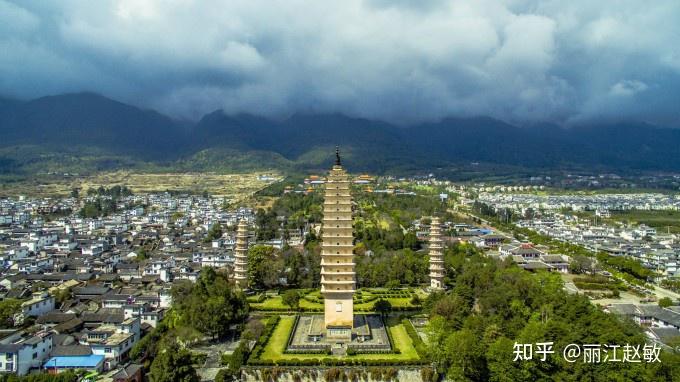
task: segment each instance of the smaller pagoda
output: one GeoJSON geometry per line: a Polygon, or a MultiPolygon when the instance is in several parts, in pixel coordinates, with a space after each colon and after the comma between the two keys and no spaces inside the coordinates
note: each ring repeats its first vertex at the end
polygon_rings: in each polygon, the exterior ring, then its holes
{"type": "Polygon", "coordinates": [[[443,281],[444,275],[443,247],[442,243],[440,222],[438,217],[433,217],[431,222],[429,234],[429,259],[430,281],[430,287],[434,290],[442,290],[444,287],[443,281]]]}
{"type": "Polygon", "coordinates": [[[247,288],[247,269],[248,247],[248,225],[245,219],[241,219],[238,224],[236,236],[235,251],[234,274],[234,278],[236,285],[242,288],[247,288]]]}

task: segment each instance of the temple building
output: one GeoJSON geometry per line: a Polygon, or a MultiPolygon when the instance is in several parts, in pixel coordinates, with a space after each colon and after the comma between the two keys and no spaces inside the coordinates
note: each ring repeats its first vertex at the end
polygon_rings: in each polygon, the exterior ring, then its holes
{"type": "Polygon", "coordinates": [[[336,147],[336,161],[330,172],[325,187],[325,194],[323,208],[323,222],[321,268],[321,292],[324,297],[325,305],[324,321],[327,338],[351,340],[354,323],[353,304],[353,295],[355,291],[355,267],[353,251],[352,203],[349,177],[341,165],[339,151],[336,147]]]}
{"type": "Polygon", "coordinates": [[[432,289],[437,290],[443,289],[444,267],[440,222],[438,217],[433,217],[431,222],[429,234],[429,258],[430,280],[431,281],[430,285],[432,289]]]}
{"type": "Polygon", "coordinates": [[[242,288],[247,288],[247,263],[248,241],[248,226],[245,219],[241,219],[237,228],[235,248],[234,253],[235,258],[234,267],[234,278],[236,285],[242,288]]]}

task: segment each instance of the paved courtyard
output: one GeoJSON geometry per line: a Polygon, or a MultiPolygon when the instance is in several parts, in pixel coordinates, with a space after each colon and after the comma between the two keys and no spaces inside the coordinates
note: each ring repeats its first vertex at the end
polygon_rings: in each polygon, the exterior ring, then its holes
{"type": "Polygon", "coordinates": [[[380,315],[370,314],[365,315],[359,314],[354,315],[354,328],[352,332],[352,338],[350,342],[339,340],[326,338],[323,315],[301,315],[299,316],[287,349],[291,351],[303,351],[307,350],[311,351],[327,349],[328,347],[337,348],[339,346],[346,349],[348,346],[360,351],[362,350],[367,351],[371,350],[376,351],[389,351],[391,347],[386,327],[380,315]]]}

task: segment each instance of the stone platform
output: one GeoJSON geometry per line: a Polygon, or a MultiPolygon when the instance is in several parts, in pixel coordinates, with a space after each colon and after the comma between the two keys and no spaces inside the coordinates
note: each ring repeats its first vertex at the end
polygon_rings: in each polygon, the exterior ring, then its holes
{"type": "Polygon", "coordinates": [[[352,331],[351,338],[346,340],[327,337],[323,315],[309,315],[298,315],[286,349],[290,352],[318,352],[331,349],[334,355],[339,351],[344,353],[349,347],[358,353],[389,353],[392,349],[386,327],[380,315],[372,314],[354,314],[354,327],[352,331]]]}

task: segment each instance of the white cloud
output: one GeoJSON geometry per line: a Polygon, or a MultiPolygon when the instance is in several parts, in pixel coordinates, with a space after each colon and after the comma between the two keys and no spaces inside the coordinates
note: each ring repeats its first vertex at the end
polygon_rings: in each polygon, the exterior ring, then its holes
{"type": "Polygon", "coordinates": [[[613,85],[610,90],[610,94],[614,96],[623,96],[628,97],[644,91],[648,89],[648,86],[643,82],[635,80],[623,80],[613,85]]]}
{"type": "Polygon", "coordinates": [[[59,0],[27,2],[0,2],[0,44],[8,54],[0,55],[0,94],[27,98],[68,91],[88,90],[190,119],[222,106],[227,112],[248,112],[271,115],[284,115],[299,111],[337,112],[401,122],[436,119],[451,115],[488,115],[516,122],[546,120],[561,122],[618,117],[678,121],[678,109],[653,97],[678,97],[680,77],[680,48],[678,44],[680,5],[676,0],[660,0],[650,4],[626,0],[614,6],[606,2],[517,0],[509,1],[483,0],[392,1],[372,0],[287,1],[255,0],[133,0],[59,0]],[[643,91],[646,96],[632,104],[621,101],[643,91]]]}

